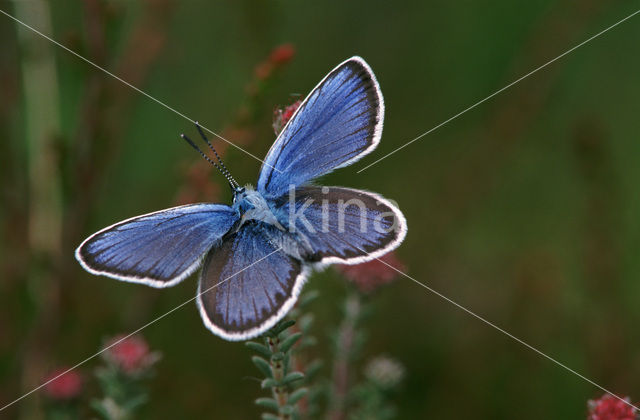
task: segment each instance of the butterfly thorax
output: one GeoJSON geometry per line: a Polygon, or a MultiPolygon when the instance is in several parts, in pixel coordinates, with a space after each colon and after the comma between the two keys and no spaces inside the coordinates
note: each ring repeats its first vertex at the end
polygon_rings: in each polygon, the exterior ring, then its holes
{"type": "Polygon", "coordinates": [[[234,195],[233,208],[240,214],[241,220],[241,225],[253,220],[265,223],[276,227],[279,229],[284,229],[276,218],[264,197],[249,184],[244,187],[236,190],[234,195]]]}

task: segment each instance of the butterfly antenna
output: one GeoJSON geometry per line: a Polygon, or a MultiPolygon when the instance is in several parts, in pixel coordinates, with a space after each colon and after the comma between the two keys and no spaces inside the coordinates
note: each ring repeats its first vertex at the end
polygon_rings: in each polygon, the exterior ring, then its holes
{"type": "Polygon", "coordinates": [[[237,187],[240,186],[236,180],[232,176],[230,172],[225,165],[221,159],[219,155],[205,134],[201,126],[196,121],[195,125],[203,140],[207,143],[208,147],[212,150],[218,161],[220,165],[224,170],[223,175],[229,180],[237,187]]]}
{"type": "Polygon", "coordinates": [[[238,184],[232,178],[230,179],[219,165],[214,161],[207,156],[193,141],[184,134],[180,134],[181,138],[184,140],[192,147],[208,162],[218,169],[225,177],[229,183],[232,189],[236,188],[238,184]]]}

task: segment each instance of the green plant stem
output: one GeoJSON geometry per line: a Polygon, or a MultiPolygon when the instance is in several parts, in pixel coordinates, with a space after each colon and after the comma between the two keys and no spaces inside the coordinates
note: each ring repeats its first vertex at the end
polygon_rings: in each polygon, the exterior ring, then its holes
{"type": "MultiPolygon", "coordinates": [[[[34,252],[57,253],[60,248],[62,213],[60,179],[55,141],[60,134],[59,97],[54,53],[50,42],[27,29],[20,27],[18,32],[22,53],[22,71],[24,99],[24,117],[28,162],[30,206],[29,223],[29,232],[30,246],[34,252]]],[[[51,20],[48,2],[41,0],[15,1],[15,12],[18,19],[30,22],[36,27],[47,33],[51,33],[51,20]]]]}
{"type": "Polygon", "coordinates": [[[360,296],[357,292],[353,292],[346,298],[345,305],[345,312],[343,320],[339,328],[336,343],[336,348],[332,371],[332,380],[330,394],[330,406],[327,418],[330,420],[343,420],[346,416],[346,404],[349,388],[349,384],[350,362],[352,358],[357,323],[361,313],[362,308],[362,304],[360,296]]]}
{"type": "MultiPolygon", "coordinates": [[[[270,361],[272,376],[276,381],[281,381],[284,377],[285,372],[284,359],[282,358],[276,357],[276,355],[281,354],[279,346],[280,342],[279,337],[267,338],[268,344],[273,356],[270,361]]],[[[279,411],[278,418],[282,420],[287,420],[291,417],[281,412],[285,405],[287,405],[289,394],[286,386],[277,386],[272,388],[274,397],[278,404],[279,411]]]]}

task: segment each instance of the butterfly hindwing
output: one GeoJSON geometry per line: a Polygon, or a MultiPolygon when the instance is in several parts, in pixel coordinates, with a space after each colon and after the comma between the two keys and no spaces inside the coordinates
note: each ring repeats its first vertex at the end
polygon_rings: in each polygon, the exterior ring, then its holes
{"type": "Polygon", "coordinates": [[[359,57],[353,57],[335,67],[306,98],[284,128],[269,151],[262,166],[257,186],[258,190],[265,196],[278,197],[286,193],[290,185],[303,185],[340,167],[349,165],[373,150],[380,141],[384,114],[383,98],[378,84],[369,66],[359,57]]]}
{"type": "Polygon", "coordinates": [[[280,206],[279,215],[288,230],[305,246],[310,250],[316,262],[329,263],[356,264],[376,258],[396,248],[404,239],[407,229],[406,220],[400,211],[393,203],[374,193],[341,187],[330,187],[308,186],[295,189],[295,196],[290,195],[284,196],[275,202],[280,206]]]}
{"type": "Polygon", "coordinates": [[[272,327],[294,304],[308,274],[308,269],[302,262],[288,255],[279,247],[270,243],[264,233],[264,229],[273,228],[258,222],[253,222],[244,225],[236,232],[210,251],[204,262],[197,294],[197,304],[204,323],[214,333],[228,340],[244,340],[258,335],[272,327]]]}
{"type": "Polygon", "coordinates": [[[217,204],[195,204],[172,208],[132,218],[103,229],[85,240],[76,251],[76,257],[83,267],[94,274],[100,274],[126,281],[145,284],[154,287],[166,287],[175,285],[197,269],[204,254],[229,231],[238,218],[236,212],[229,206],[217,204]]]}

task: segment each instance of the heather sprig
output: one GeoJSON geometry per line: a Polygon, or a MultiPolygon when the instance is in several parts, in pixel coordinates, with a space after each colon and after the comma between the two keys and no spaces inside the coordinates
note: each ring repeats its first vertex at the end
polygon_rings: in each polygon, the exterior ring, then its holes
{"type": "Polygon", "coordinates": [[[249,348],[259,354],[252,356],[251,360],[264,376],[260,386],[264,389],[270,389],[272,396],[256,399],[256,404],[275,413],[263,413],[262,418],[266,420],[281,420],[299,418],[296,403],[306,395],[307,388],[298,388],[298,384],[304,377],[303,373],[294,369],[291,363],[292,349],[302,336],[301,332],[295,332],[290,329],[296,322],[292,320],[284,320],[263,335],[264,344],[253,341],[245,343],[249,348]]]}
{"type": "Polygon", "coordinates": [[[280,322],[262,336],[260,341],[250,341],[245,344],[257,355],[252,356],[252,361],[264,377],[261,383],[261,388],[271,390],[271,396],[259,398],[254,402],[258,405],[271,411],[262,414],[262,418],[268,420],[298,419],[305,418],[318,410],[315,399],[316,393],[312,392],[311,382],[316,376],[322,365],[318,360],[309,362],[303,350],[307,350],[316,343],[316,338],[310,332],[314,319],[312,314],[302,312],[317,296],[317,292],[311,291],[302,295],[297,305],[288,315],[287,319],[280,322]]]}
{"type": "Polygon", "coordinates": [[[147,343],[142,337],[136,335],[128,337],[118,336],[107,341],[108,350],[103,353],[104,364],[96,369],[95,374],[103,394],[102,399],[92,399],[91,404],[92,408],[105,420],[124,420],[134,418],[134,414],[138,408],[148,401],[147,381],[153,377],[153,366],[160,358],[160,354],[156,352],[151,352],[147,343]]]}
{"type": "Polygon", "coordinates": [[[394,359],[384,356],[377,356],[369,361],[365,366],[363,374],[364,378],[362,382],[354,387],[350,394],[351,398],[354,403],[354,407],[349,417],[350,420],[364,420],[368,419],[389,420],[396,416],[396,409],[391,402],[391,399],[401,383],[404,377],[405,371],[404,366],[394,359]]]}
{"type": "Polygon", "coordinates": [[[51,372],[44,380],[46,384],[43,391],[44,395],[44,411],[46,420],[71,420],[80,418],[79,412],[80,412],[79,402],[84,386],[84,379],[77,371],[71,370],[67,367],[61,367],[51,372]]]}
{"type": "Polygon", "coordinates": [[[328,391],[328,419],[333,420],[375,418],[380,419],[389,419],[394,416],[395,410],[390,402],[393,390],[400,384],[404,370],[400,363],[386,357],[374,358],[365,368],[363,374],[359,375],[355,367],[359,365],[366,356],[367,322],[374,309],[371,297],[379,290],[395,280],[398,276],[398,270],[404,271],[404,265],[392,251],[381,258],[360,264],[349,266],[337,266],[336,270],[349,284],[342,307],[342,319],[331,338],[333,346],[332,375],[328,391]],[[388,381],[382,380],[386,374],[388,381]]]}

